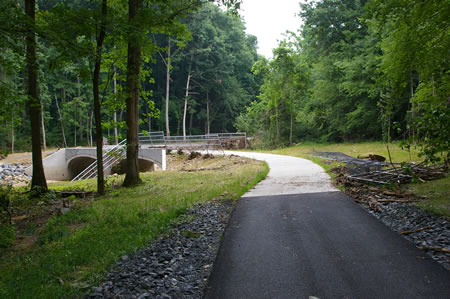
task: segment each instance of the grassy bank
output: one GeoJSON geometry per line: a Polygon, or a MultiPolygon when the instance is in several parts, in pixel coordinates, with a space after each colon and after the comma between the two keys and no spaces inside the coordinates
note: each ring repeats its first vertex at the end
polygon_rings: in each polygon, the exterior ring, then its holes
{"type": "MultiPolygon", "coordinates": [[[[143,184],[135,188],[113,188],[116,183],[119,187],[123,177],[114,177],[109,183],[109,191],[107,195],[90,200],[77,200],[72,198],[72,208],[66,214],[54,217],[43,227],[22,240],[32,240],[31,244],[23,247],[16,243],[13,248],[2,251],[0,262],[0,298],[71,298],[81,296],[93,286],[97,284],[109,266],[124,254],[133,252],[143,247],[162,232],[192,205],[213,200],[230,200],[238,198],[266,175],[268,170],[265,164],[236,157],[220,157],[206,160],[197,159],[184,164],[176,171],[156,172],[142,175],[143,184]]],[[[92,191],[95,187],[94,179],[81,183],[69,183],[49,185],[55,189],[68,189],[79,188],[92,191]]]]}
{"type": "MultiPolygon", "coordinates": [[[[389,157],[386,145],[381,142],[367,142],[365,143],[351,143],[329,144],[305,143],[290,147],[278,149],[270,151],[272,153],[299,157],[308,159],[318,164],[334,178],[335,174],[329,171],[331,169],[342,164],[318,157],[314,157],[314,152],[341,152],[354,157],[363,156],[370,154],[375,154],[383,156],[389,160],[389,157]]],[[[446,177],[438,180],[424,182],[415,182],[402,186],[402,190],[426,197],[426,200],[421,201],[418,205],[423,209],[432,213],[445,216],[450,218],[450,177],[446,177]]],[[[398,143],[389,144],[389,149],[393,162],[420,162],[424,160],[418,156],[418,150],[413,148],[410,151],[402,150],[398,143]]]]}
{"type": "Polygon", "coordinates": [[[429,212],[440,215],[450,218],[450,175],[448,177],[424,183],[420,182],[412,184],[409,184],[404,188],[409,192],[426,197],[426,199],[422,201],[418,204],[421,208],[429,212]]]}
{"type": "MultiPolygon", "coordinates": [[[[385,143],[381,142],[364,142],[362,143],[346,143],[328,144],[308,143],[304,143],[294,146],[271,151],[272,153],[281,154],[306,158],[310,158],[316,152],[341,152],[353,157],[366,156],[369,154],[375,154],[383,156],[389,161],[388,151],[385,143]]],[[[402,150],[399,143],[389,143],[389,149],[393,162],[416,162],[424,160],[418,156],[418,149],[412,148],[410,151],[402,150]]]]}

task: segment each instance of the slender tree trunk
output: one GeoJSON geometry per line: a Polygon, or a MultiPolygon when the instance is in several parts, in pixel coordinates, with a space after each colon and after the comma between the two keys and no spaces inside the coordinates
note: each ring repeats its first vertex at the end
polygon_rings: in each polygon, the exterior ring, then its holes
{"type": "Polygon", "coordinates": [[[99,91],[99,76],[101,64],[103,42],[105,37],[106,31],[107,2],[108,0],[102,0],[102,5],[101,14],[102,20],[101,20],[99,36],[97,38],[96,52],[94,72],[93,77],[93,87],[94,107],[94,111],[96,131],[96,144],[97,166],[97,193],[103,195],[105,192],[104,180],[103,157],[103,139],[102,135],[101,112],[100,100],[99,91]]]}
{"type": "Polygon", "coordinates": [[[59,105],[58,100],[56,94],[55,95],[55,100],[58,113],[60,121],[62,133],[63,139],[63,145],[66,149],[67,146],[67,143],[64,128],[63,121],[59,105]]]}
{"type": "Polygon", "coordinates": [[[146,108],[147,122],[148,128],[148,132],[151,132],[151,118],[149,109],[149,105],[147,103],[146,108]]]}
{"type": "Polygon", "coordinates": [[[41,122],[42,132],[43,144],[43,148],[45,152],[47,150],[46,141],[45,126],[45,122],[43,108],[43,104],[41,100],[41,122]]]}
{"type": "Polygon", "coordinates": [[[293,135],[293,114],[291,111],[290,120],[290,131],[289,140],[289,144],[292,145],[293,135]]]}
{"type": "MultiPolygon", "coordinates": [[[[117,114],[115,110],[113,114],[114,130],[114,136],[115,144],[118,144],[118,138],[117,119],[117,114]]],[[[116,72],[116,68],[114,65],[113,87],[113,91],[116,102],[117,100],[117,87],[116,72]]]]}
{"type": "Polygon", "coordinates": [[[169,37],[168,42],[168,53],[166,67],[166,90],[165,113],[166,131],[166,135],[170,137],[169,120],[169,101],[170,87],[170,83],[171,53],[171,40],[169,37]]]}
{"type": "Polygon", "coordinates": [[[0,64],[0,81],[5,82],[6,82],[6,72],[2,66],[0,64]]]}
{"type": "Polygon", "coordinates": [[[14,153],[15,139],[14,122],[14,120],[12,120],[11,125],[11,153],[14,153]]]}
{"type": "Polygon", "coordinates": [[[207,103],[206,110],[207,114],[206,129],[206,134],[210,134],[210,105],[209,98],[209,94],[207,91],[207,103]]]}
{"type": "Polygon", "coordinates": [[[78,146],[77,145],[77,127],[75,123],[74,128],[74,147],[78,146]]]}
{"type": "MultiPolygon", "coordinates": [[[[78,125],[79,131],[79,142],[81,146],[83,134],[83,130],[82,115],[83,114],[79,113],[79,127],[78,125]]],[[[78,98],[78,100],[81,101],[81,86],[80,77],[81,76],[77,75],[77,85],[78,94],[77,92],[78,98]]],[[[77,105],[79,109],[80,107],[79,102],[77,100],[77,105]]]]}
{"type": "MultiPolygon", "coordinates": [[[[26,37],[26,55],[28,74],[28,94],[30,113],[31,134],[32,144],[32,162],[33,168],[32,172],[31,189],[39,188],[41,192],[47,191],[47,187],[42,158],[41,144],[40,127],[40,103],[38,99],[37,74],[36,42],[35,29],[31,26],[26,37]]],[[[35,23],[35,7],[36,5],[35,0],[25,0],[25,11],[33,26],[35,23]]]]}
{"type": "MultiPolygon", "coordinates": [[[[126,175],[123,184],[125,186],[133,186],[140,183],[138,161],[139,150],[138,137],[138,112],[139,86],[138,87],[140,67],[141,45],[137,36],[130,34],[128,41],[127,72],[127,152],[126,175]]],[[[136,23],[136,17],[141,6],[142,0],[129,0],[129,21],[131,25],[138,26],[136,23]]]]}
{"type": "Polygon", "coordinates": [[[93,145],[93,136],[92,132],[93,124],[93,116],[94,118],[93,114],[94,114],[92,110],[90,115],[89,132],[89,143],[91,148],[93,145]]]}
{"type": "Polygon", "coordinates": [[[189,135],[192,135],[193,117],[193,113],[191,111],[190,115],[189,128],[189,135]]]}
{"type": "MultiPolygon", "coordinates": [[[[410,75],[410,94],[411,112],[411,121],[413,121],[414,117],[414,103],[412,100],[414,96],[414,85],[413,74],[411,70],[410,75]]],[[[413,141],[415,142],[415,132],[413,126],[411,126],[410,133],[411,131],[413,141]]]]}
{"type": "Polygon", "coordinates": [[[189,88],[191,76],[191,72],[189,70],[188,74],[186,86],[185,99],[184,103],[183,120],[183,137],[186,138],[186,122],[187,108],[187,104],[189,93],[189,88]]]}

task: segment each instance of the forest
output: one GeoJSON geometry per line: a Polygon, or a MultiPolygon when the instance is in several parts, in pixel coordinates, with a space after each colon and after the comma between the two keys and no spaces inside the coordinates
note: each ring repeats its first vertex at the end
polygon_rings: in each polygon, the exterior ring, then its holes
{"type": "Polygon", "coordinates": [[[250,135],[260,133],[266,146],[276,147],[309,140],[323,142],[357,142],[367,140],[403,142],[405,147],[417,146],[428,161],[435,161],[443,158],[448,162],[450,141],[450,88],[448,50],[450,46],[448,17],[450,13],[449,1],[373,0],[323,0],[300,4],[299,16],[303,21],[303,27],[296,33],[287,33],[286,37],[273,52],[273,60],[260,57],[253,67],[253,72],[262,82],[259,95],[236,120],[236,127],[250,135]]]}
{"type": "Polygon", "coordinates": [[[41,147],[93,146],[100,135],[113,144],[127,137],[130,131],[164,131],[166,135],[185,135],[240,131],[262,138],[261,147],[279,147],[305,141],[330,142],[376,140],[405,142],[405,146],[418,145],[428,160],[448,159],[450,136],[449,32],[448,19],[450,6],[446,0],[421,1],[399,0],[323,0],[300,3],[298,14],[304,25],[295,32],[287,32],[270,58],[257,55],[257,38],[245,33],[245,21],[238,16],[240,0],[225,1],[187,0],[180,1],[140,0],[65,1],[47,0],[28,1],[2,0],[0,6],[0,149],[4,152],[29,151],[32,147],[32,136],[40,135],[41,147]],[[30,64],[35,70],[35,100],[30,99],[30,64]],[[30,37],[35,36],[35,62],[30,60],[30,37]],[[35,17],[31,22],[27,9],[27,5],[34,5],[35,17]],[[132,5],[137,9],[133,20],[132,5]],[[136,102],[130,102],[132,93],[136,102]]]}
{"type": "MultiPolygon", "coordinates": [[[[250,70],[256,59],[256,37],[245,35],[243,21],[213,4],[204,5],[198,1],[183,1],[187,3],[173,5],[168,12],[155,12],[167,15],[156,16],[161,19],[179,10],[176,20],[167,28],[151,24],[146,29],[140,76],[139,129],[153,131],[164,130],[167,135],[181,135],[185,100],[187,100],[186,117],[186,129],[188,134],[202,134],[215,131],[233,131],[233,120],[256,95],[259,88],[250,70]],[[181,12],[190,9],[190,15],[181,12]]],[[[69,146],[92,145],[95,138],[95,128],[93,112],[92,75],[94,70],[93,47],[99,25],[99,7],[95,1],[37,1],[37,50],[39,69],[39,98],[42,109],[41,122],[44,147],[49,146],[65,147],[69,146]]],[[[1,105],[7,109],[2,109],[1,150],[11,152],[30,149],[29,115],[26,108],[25,51],[24,40],[20,38],[20,28],[10,28],[11,21],[17,24],[22,21],[11,18],[22,18],[23,10],[13,1],[2,1],[2,32],[0,64],[1,80],[1,105]]],[[[100,71],[100,93],[102,108],[101,115],[103,134],[112,144],[125,137],[126,104],[125,100],[127,44],[120,27],[126,14],[126,8],[118,1],[110,1],[109,16],[103,50],[103,61],[100,71]]]]}

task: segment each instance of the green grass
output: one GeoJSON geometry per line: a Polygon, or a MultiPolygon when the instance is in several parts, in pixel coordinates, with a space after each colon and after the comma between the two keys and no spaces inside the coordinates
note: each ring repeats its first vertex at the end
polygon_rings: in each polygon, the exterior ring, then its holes
{"type": "MultiPolygon", "coordinates": [[[[363,143],[346,143],[330,144],[308,143],[304,143],[290,147],[283,148],[270,151],[272,153],[306,158],[310,159],[311,155],[314,151],[321,152],[340,152],[355,157],[359,155],[366,156],[369,154],[375,154],[383,156],[389,161],[389,157],[386,144],[382,142],[365,142],[363,143]]],[[[418,149],[413,149],[409,152],[400,148],[399,143],[389,143],[389,148],[393,162],[415,162],[424,160],[418,157],[418,149]]]]}
{"type": "MultiPolygon", "coordinates": [[[[35,244],[27,250],[6,253],[0,260],[0,298],[71,298],[83,296],[93,286],[98,284],[102,276],[121,255],[131,253],[147,245],[152,239],[160,234],[192,205],[216,199],[234,200],[238,198],[250,188],[266,176],[268,169],[266,164],[254,161],[249,163],[225,167],[219,171],[177,172],[172,171],[158,172],[142,175],[144,183],[134,188],[117,188],[89,203],[80,204],[64,215],[52,218],[41,231],[35,244]]],[[[61,189],[74,189],[95,190],[95,180],[81,183],[51,184],[50,188],[61,189]]],[[[119,176],[116,183],[123,178],[119,176]]]]}
{"type": "Polygon", "coordinates": [[[422,201],[418,204],[421,208],[432,213],[445,216],[450,218],[450,176],[444,178],[423,183],[408,184],[405,188],[408,191],[415,194],[424,196],[428,199],[422,201]]]}
{"type": "MultiPolygon", "coordinates": [[[[386,144],[381,142],[367,142],[365,143],[351,143],[329,144],[306,143],[284,148],[272,150],[270,153],[294,156],[308,159],[319,165],[334,179],[336,175],[329,170],[343,163],[333,162],[324,158],[310,156],[313,151],[324,152],[341,152],[354,157],[360,156],[366,156],[370,153],[377,154],[385,157],[389,161],[386,144]]],[[[428,199],[417,204],[423,209],[429,212],[450,217],[450,176],[439,180],[429,181],[425,183],[408,184],[404,187],[408,191],[415,194],[427,197],[428,199]]],[[[412,148],[410,152],[400,148],[399,143],[391,143],[389,148],[393,162],[420,162],[424,160],[418,156],[419,150],[412,148]]]]}

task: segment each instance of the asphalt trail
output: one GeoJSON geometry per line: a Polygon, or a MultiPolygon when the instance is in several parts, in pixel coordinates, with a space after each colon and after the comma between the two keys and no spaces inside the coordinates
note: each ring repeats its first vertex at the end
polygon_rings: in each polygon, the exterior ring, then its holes
{"type": "Polygon", "coordinates": [[[334,191],[283,195],[249,196],[240,199],[225,234],[206,292],[205,298],[308,298],[312,296],[322,298],[450,298],[450,272],[417,249],[414,245],[391,230],[356,204],[344,194],[334,191]]]}

